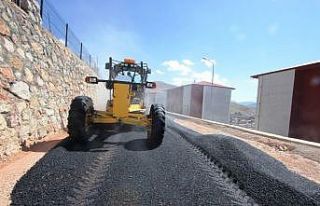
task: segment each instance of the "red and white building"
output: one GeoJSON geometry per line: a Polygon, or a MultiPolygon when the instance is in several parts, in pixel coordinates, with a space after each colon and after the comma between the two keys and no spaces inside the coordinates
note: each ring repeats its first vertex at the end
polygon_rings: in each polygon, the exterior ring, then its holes
{"type": "Polygon", "coordinates": [[[259,82],[258,87],[256,127],[259,130],[296,138],[319,142],[320,142],[320,61],[311,63],[295,66],[252,76],[253,78],[257,78],[259,82]]]}
{"type": "Polygon", "coordinates": [[[228,123],[230,117],[229,110],[231,98],[231,93],[234,88],[202,81],[202,82],[186,85],[167,90],[166,107],[168,111],[200,118],[205,119],[226,123],[228,123]]]}

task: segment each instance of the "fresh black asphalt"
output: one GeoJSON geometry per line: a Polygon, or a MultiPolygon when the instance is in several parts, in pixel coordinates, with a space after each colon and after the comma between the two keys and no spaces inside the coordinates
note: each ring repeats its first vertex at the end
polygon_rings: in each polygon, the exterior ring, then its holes
{"type": "MultiPolygon", "coordinates": [[[[13,205],[257,205],[270,205],[270,197],[267,202],[255,197],[262,194],[253,194],[252,183],[248,186],[239,181],[238,166],[233,168],[236,173],[225,169],[224,165],[226,160],[222,154],[224,150],[235,149],[229,146],[223,147],[217,157],[218,161],[208,155],[203,149],[206,144],[212,144],[201,141],[201,149],[189,139],[191,134],[177,127],[172,121],[168,120],[163,144],[157,148],[150,150],[145,146],[146,133],[143,128],[124,126],[116,126],[112,128],[101,125],[94,129],[96,135],[91,138],[91,142],[86,147],[72,144],[66,140],[47,154],[18,181],[11,195],[13,205]],[[247,193],[246,188],[250,188],[247,193]]],[[[303,196],[303,200],[308,205],[318,205],[317,199],[307,199],[303,196]]],[[[268,188],[265,184],[264,194],[278,188],[268,188]]],[[[310,183],[311,189],[319,189],[319,185],[310,183]]],[[[274,205],[282,205],[275,198],[274,205]]],[[[236,150],[246,149],[247,144],[236,150]]],[[[266,156],[263,152],[258,155],[266,156]]],[[[213,147],[207,147],[211,151],[213,147]]],[[[295,205],[301,205],[300,201],[295,205]]]]}

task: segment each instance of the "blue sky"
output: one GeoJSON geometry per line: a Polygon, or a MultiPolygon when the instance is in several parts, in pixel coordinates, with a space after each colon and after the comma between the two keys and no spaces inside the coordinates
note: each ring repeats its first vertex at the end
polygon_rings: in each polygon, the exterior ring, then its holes
{"type": "Polygon", "coordinates": [[[83,0],[66,1],[62,0],[47,0],[54,4],[59,13],[67,20],[72,29],[83,42],[91,53],[99,57],[101,67],[110,55],[119,60],[129,56],[147,62],[152,69],[151,80],[160,80],[178,85],[203,80],[211,81],[211,67],[200,61],[203,55],[215,60],[215,82],[235,87],[236,89],[232,94],[232,99],[236,101],[256,101],[257,81],[250,78],[251,75],[307,62],[319,60],[320,36],[320,1],[316,0],[301,1],[295,0],[226,0],[222,1],[214,0],[191,1],[165,0],[160,1],[150,0],[110,0],[106,1],[98,0],[87,1],[83,0]]]}

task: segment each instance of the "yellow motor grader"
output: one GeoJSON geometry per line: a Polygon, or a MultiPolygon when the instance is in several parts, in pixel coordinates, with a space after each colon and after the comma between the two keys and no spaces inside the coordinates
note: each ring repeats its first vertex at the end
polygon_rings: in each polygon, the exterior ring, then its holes
{"type": "Polygon", "coordinates": [[[89,128],[93,125],[98,123],[109,124],[126,124],[140,126],[144,126],[147,131],[147,145],[154,148],[160,145],[163,139],[165,127],[165,110],[162,105],[152,104],[148,112],[144,104],[144,96],[145,88],[155,88],[156,84],[153,82],[148,82],[147,78],[151,71],[146,63],[141,62],[138,64],[132,59],[127,58],[122,61],[113,60],[110,56],[108,64],[106,62],[106,69],[109,70],[109,77],[106,81],[93,76],[89,76],[85,78],[85,82],[91,84],[97,84],[101,82],[106,84],[106,88],[110,91],[110,97],[107,103],[106,111],[100,111],[94,110],[92,99],[86,96],[79,96],[73,99],[70,107],[67,126],[69,135],[72,141],[82,144],[87,144],[89,137],[89,128]]]}

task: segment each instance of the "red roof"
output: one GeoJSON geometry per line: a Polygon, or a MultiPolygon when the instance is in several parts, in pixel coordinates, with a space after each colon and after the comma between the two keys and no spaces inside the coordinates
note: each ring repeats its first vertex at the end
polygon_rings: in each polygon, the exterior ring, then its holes
{"type": "Polygon", "coordinates": [[[268,72],[255,75],[251,76],[253,78],[258,78],[260,76],[266,75],[274,73],[286,71],[290,70],[305,69],[312,69],[316,68],[318,69],[320,65],[320,61],[314,61],[316,62],[312,62],[303,64],[290,67],[286,68],[278,69],[280,70],[272,71],[268,72]]]}
{"type": "Polygon", "coordinates": [[[200,81],[202,82],[193,83],[193,85],[197,85],[208,86],[217,87],[230,89],[234,90],[235,88],[222,85],[218,84],[205,81],[200,81]]]}

